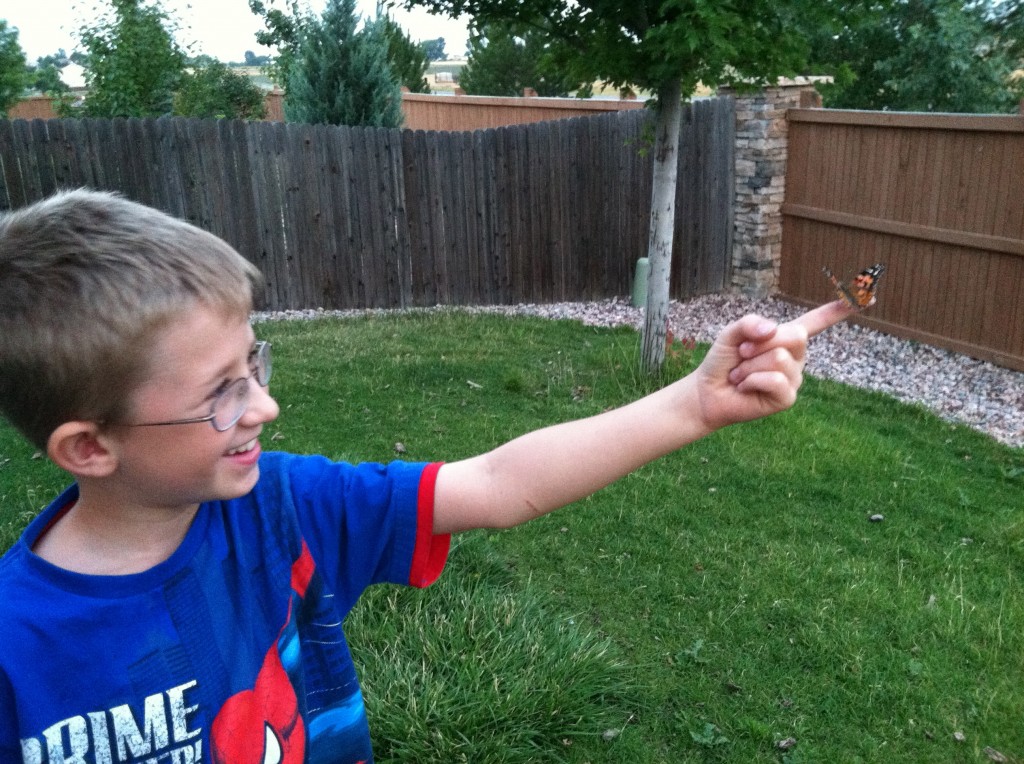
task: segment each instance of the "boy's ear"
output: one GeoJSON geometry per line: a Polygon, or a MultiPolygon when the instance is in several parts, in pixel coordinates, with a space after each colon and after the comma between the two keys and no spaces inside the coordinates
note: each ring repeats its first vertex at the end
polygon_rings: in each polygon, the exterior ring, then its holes
{"type": "Polygon", "coordinates": [[[101,433],[99,425],[95,422],[79,421],[64,422],[53,431],[47,441],[47,454],[54,463],[72,475],[84,477],[105,477],[112,473],[117,465],[116,452],[111,449],[107,437],[101,433]]]}

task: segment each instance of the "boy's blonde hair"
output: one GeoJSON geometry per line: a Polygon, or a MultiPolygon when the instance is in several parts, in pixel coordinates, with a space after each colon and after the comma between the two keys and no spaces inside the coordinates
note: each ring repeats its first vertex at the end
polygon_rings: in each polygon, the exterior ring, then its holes
{"type": "Polygon", "coordinates": [[[78,420],[116,423],[128,416],[131,394],[147,377],[151,345],[158,331],[198,303],[223,311],[247,314],[252,306],[253,289],[259,279],[259,271],[221,239],[186,222],[111,193],[81,189],[62,193],[0,217],[0,411],[33,443],[43,450],[51,433],[63,422],[78,420]]]}

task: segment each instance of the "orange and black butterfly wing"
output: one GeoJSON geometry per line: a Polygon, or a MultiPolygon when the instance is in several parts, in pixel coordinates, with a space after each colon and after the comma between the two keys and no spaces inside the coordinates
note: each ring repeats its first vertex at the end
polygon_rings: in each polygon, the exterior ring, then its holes
{"type": "Polygon", "coordinates": [[[853,292],[842,282],[827,268],[822,269],[833,285],[838,296],[846,302],[851,307],[858,307],[856,298],[853,292]]]}
{"type": "Polygon", "coordinates": [[[867,307],[873,302],[878,283],[885,270],[885,264],[876,264],[860,272],[851,285],[858,307],[867,307]]]}
{"type": "Polygon", "coordinates": [[[840,281],[828,268],[823,268],[823,272],[831,281],[837,293],[849,306],[859,310],[870,306],[874,300],[875,294],[879,279],[885,270],[885,264],[876,264],[860,272],[849,284],[840,281]]]}

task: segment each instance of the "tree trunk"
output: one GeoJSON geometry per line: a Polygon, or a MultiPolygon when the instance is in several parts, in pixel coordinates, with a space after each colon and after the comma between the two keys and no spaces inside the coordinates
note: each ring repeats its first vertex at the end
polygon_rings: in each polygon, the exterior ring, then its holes
{"type": "Polygon", "coordinates": [[[642,336],[641,366],[646,373],[653,374],[659,371],[665,359],[671,268],[674,228],[679,146],[682,106],[680,81],[677,79],[659,88],[655,139],[648,257],[650,265],[647,300],[642,336]]]}

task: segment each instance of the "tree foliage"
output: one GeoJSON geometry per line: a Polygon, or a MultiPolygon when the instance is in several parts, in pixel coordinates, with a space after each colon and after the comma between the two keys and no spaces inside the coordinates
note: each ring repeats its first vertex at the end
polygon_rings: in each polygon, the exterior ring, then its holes
{"type": "Polygon", "coordinates": [[[79,30],[79,38],[86,52],[84,67],[88,94],[75,114],[93,117],[136,117],[157,116],[170,113],[172,109],[173,95],[185,66],[185,55],[175,40],[170,19],[157,3],[149,4],[142,0],[109,0],[114,14],[102,16],[91,25],[79,30]]]}
{"type": "Polygon", "coordinates": [[[426,40],[424,40],[419,43],[422,48],[428,61],[444,60],[446,58],[445,45],[445,39],[442,37],[426,40]]]}
{"type": "Polygon", "coordinates": [[[215,60],[182,76],[174,100],[173,113],[178,116],[256,120],[265,117],[265,97],[263,91],[247,77],[233,71],[224,63],[215,60]]]}
{"type": "Polygon", "coordinates": [[[835,34],[823,34],[817,29],[808,29],[813,51],[808,72],[833,74],[835,82],[820,86],[826,107],[878,110],[961,112],[1013,112],[1024,93],[1020,82],[1014,82],[1010,75],[1019,65],[1019,40],[1014,29],[1016,15],[991,0],[963,4],[960,0],[898,0],[873,4],[835,34]]]}
{"type": "Polygon", "coordinates": [[[26,59],[18,39],[18,29],[9,26],[5,20],[0,19],[0,113],[6,114],[7,110],[19,100],[25,87],[25,79],[26,59]]]}
{"type": "Polygon", "coordinates": [[[270,56],[264,55],[257,55],[251,50],[246,50],[243,55],[243,61],[246,66],[269,66],[272,62],[270,56]]]}
{"type": "Polygon", "coordinates": [[[761,81],[799,69],[807,53],[806,42],[795,20],[809,19],[816,23],[827,23],[835,2],[806,0],[748,0],[742,3],[705,0],[642,0],[632,3],[604,0],[405,0],[405,7],[422,7],[432,13],[450,16],[469,15],[480,28],[495,21],[542,29],[557,45],[558,61],[577,81],[605,80],[616,86],[630,85],[656,92],[668,81],[678,79],[685,93],[693,93],[698,84],[761,81]]]}
{"type": "Polygon", "coordinates": [[[539,96],[565,97],[574,92],[583,97],[589,97],[592,91],[591,84],[574,79],[566,74],[560,66],[552,64],[551,48],[554,43],[547,31],[537,27],[521,27],[509,23],[493,22],[483,27],[472,27],[469,41],[468,59],[459,76],[459,84],[469,94],[512,97],[521,95],[525,87],[534,88],[539,96]]]}
{"type": "Polygon", "coordinates": [[[425,76],[429,62],[423,47],[413,42],[407,33],[389,15],[379,15],[377,22],[380,24],[387,43],[387,58],[392,71],[399,81],[399,83],[413,93],[430,93],[430,88],[425,76]]]}
{"type": "Polygon", "coordinates": [[[62,79],[62,69],[69,64],[70,60],[64,49],[60,48],[56,53],[38,57],[35,64],[26,66],[25,81],[25,88],[36,93],[59,96],[68,92],[70,88],[62,79]]]}
{"type": "Polygon", "coordinates": [[[27,67],[25,84],[26,88],[37,93],[52,95],[59,95],[69,92],[71,88],[61,80],[61,68],[52,62],[42,63],[43,59],[39,58],[36,65],[27,67]]]}
{"type": "Polygon", "coordinates": [[[1024,0],[1003,0],[990,4],[986,22],[998,45],[1013,61],[1024,62],[1024,0]]]}
{"type": "Polygon", "coordinates": [[[388,127],[398,127],[402,121],[400,85],[388,65],[386,35],[380,19],[369,23],[358,34],[354,0],[328,0],[322,17],[308,22],[300,31],[298,47],[289,67],[284,106],[288,120],[297,122],[388,127]]]}
{"type": "Polygon", "coordinates": [[[299,0],[283,0],[286,9],[275,7],[275,0],[248,0],[250,10],[263,21],[264,29],[256,31],[255,39],[259,44],[278,50],[277,55],[267,67],[267,73],[273,81],[283,86],[288,82],[291,65],[298,50],[303,29],[315,23],[316,19],[300,5],[299,0]]]}

